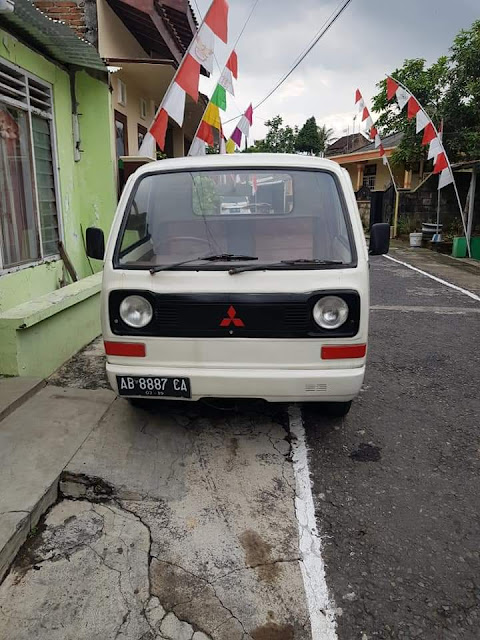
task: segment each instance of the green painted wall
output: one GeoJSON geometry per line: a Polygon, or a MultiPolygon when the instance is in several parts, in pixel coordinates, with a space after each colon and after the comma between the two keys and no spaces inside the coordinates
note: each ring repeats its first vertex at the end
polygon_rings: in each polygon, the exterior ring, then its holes
{"type": "MultiPolygon", "coordinates": [[[[71,108],[70,81],[66,71],[30,49],[11,35],[0,29],[0,56],[53,85],[53,90],[59,171],[60,209],[65,247],[80,278],[90,275],[92,271],[85,254],[81,229],[91,225],[99,226],[108,234],[116,206],[116,186],[112,139],[113,129],[109,85],[81,71],[76,74],[76,96],[79,104],[81,147],[83,151],[80,162],[74,162],[74,151],[71,108]]],[[[61,261],[25,268],[0,276],[0,312],[58,288],[63,280],[69,282],[61,261]]],[[[101,270],[101,263],[92,260],[92,266],[95,271],[101,270]]]]}

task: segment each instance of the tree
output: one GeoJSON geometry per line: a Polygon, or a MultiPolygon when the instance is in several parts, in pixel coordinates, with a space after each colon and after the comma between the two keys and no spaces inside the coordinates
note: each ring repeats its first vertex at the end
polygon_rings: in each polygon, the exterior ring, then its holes
{"type": "MultiPolygon", "coordinates": [[[[392,156],[392,164],[403,163],[408,168],[423,158],[425,153],[421,143],[421,135],[416,133],[416,127],[415,120],[409,121],[407,117],[407,109],[400,110],[395,100],[387,101],[386,80],[382,80],[377,85],[381,91],[373,98],[373,112],[381,113],[376,124],[380,131],[381,135],[384,136],[403,131],[404,137],[392,156]]],[[[426,69],[426,61],[422,59],[409,59],[405,60],[403,67],[394,71],[391,76],[403,83],[415,95],[434,122],[438,125],[441,117],[440,112],[441,102],[448,76],[448,59],[444,56],[430,67],[426,69]]]]}
{"type": "Polygon", "coordinates": [[[334,130],[331,128],[327,128],[326,125],[318,126],[318,133],[320,138],[321,150],[324,153],[331,142],[334,135],[334,130]]]}
{"type": "Polygon", "coordinates": [[[314,115],[308,119],[300,130],[297,137],[295,147],[297,151],[304,152],[317,156],[323,150],[318,128],[314,115]]]}
{"type": "MultiPolygon", "coordinates": [[[[450,55],[441,57],[428,68],[424,59],[411,59],[405,60],[403,67],[390,74],[404,84],[415,95],[438,128],[443,118],[443,140],[450,160],[476,159],[480,157],[480,20],[474,22],[469,30],[462,30],[456,37],[450,51],[450,55]]],[[[380,128],[381,135],[387,135],[399,131],[404,133],[403,140],[392,156],[393,163],[403,162],[408,167],[426,157],[426,150],[421,144],[421,135],[416,133],[415,120],[408,121],[406,107],[401,113],[395,101],[388,102],[386,91],[386,79],[376,84],[380,91],[373,99],[373,111],[380,114],[377,124],[380,128]]]]}
{"type": "Polygon", "coordinates": [[[476,20],[469,30],[463,30],[457,35],[451,48],[449,79],[449,86],[444,97],[442,105],[442,114],[444,118],[444,139],[449,151],[455,158],[476,159],[480,158],[480,20],[476,20]]]}
{"type": "Polygon", "coordinates": [[[295,149],[295,143],[298,133],[298,127],[293,128],[287,125],[283,128],[283,118],[279,114],[264,123],[268,127],[268,131],[264,140],[255,141],[254,145],[246,150],[250,153],[294,153],[295,149]]]}

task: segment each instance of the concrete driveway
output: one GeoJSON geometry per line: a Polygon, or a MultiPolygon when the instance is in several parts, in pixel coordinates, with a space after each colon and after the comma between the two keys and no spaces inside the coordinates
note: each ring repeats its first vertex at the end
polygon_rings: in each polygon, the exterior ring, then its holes
{"type": "MultiPolygon", "coordinates": [[[[121,398],[114,401],[63,469],[58,500],[26,542],[0,588],[0,637],[8,639],[91,640],[206,640],[342,640],[388,638],[446,640],[478,638],[478,603],[479,423],[478,362],[474,356],[480,337],[480,301],[383,257],[372,260],[372,323],[368,374],[362,394],[345,420],[326,419],[318,408],[247,403],[217,406],[158,404],[147,410],[134,408],[121,398]]],[[[55,384],[91,388],[102,384],[101,351],[94,345],[55,377],[55,384]]]]}

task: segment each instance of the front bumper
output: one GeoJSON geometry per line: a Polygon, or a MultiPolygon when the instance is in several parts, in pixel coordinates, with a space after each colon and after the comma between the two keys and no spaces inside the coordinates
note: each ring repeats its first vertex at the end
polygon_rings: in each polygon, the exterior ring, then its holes
{"type": "MultiPolygon", "coordinates": [[[[206,368],[202,369],[186,368],[173,368],[121,365],[107,363],[107,374],[113,390],[118,393],[116,375],[173,377],[185,377],[191,379],[192,401],[210,397],[221,398],[257,398],[272,402],[343,402],[351,400],[359,394],[364,378],[365,366],[347,369],[309,370],[281,369],[242,369],[206,368]]],[[[154,398],[158,399],[175,399],[173,398],[154,398]]]]}

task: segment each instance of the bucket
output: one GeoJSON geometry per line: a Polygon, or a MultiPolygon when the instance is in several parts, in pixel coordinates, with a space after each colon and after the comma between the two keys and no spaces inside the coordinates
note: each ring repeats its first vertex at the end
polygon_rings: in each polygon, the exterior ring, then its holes
{"type": "Polygon", "coordinates": [[[410,247],[421,247],[422,245],[422,233],[420,232],[413,232],[415,233],[410,233],[410,247]]]}

